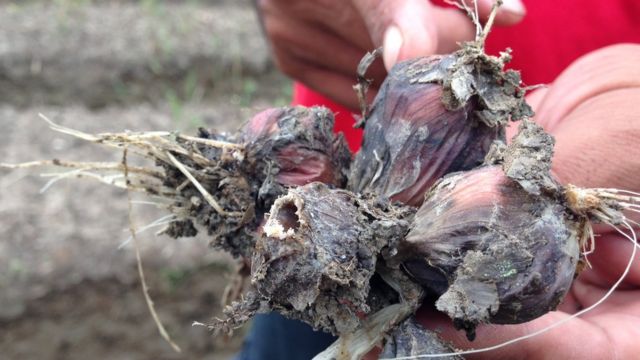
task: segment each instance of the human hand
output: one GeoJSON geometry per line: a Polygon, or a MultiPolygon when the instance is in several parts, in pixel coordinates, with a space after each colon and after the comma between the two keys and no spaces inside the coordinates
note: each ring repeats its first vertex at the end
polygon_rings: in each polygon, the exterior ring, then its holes
{"type": "MultiPolygon", "coordinates": [[[[583,57],[566,70],[549,88],[540,90],[530,95],[530,104],[537,110],[536,121],[555,137],[557,142],[553,171],[563,184],[571,183],[583,187],[601,187],[640,191],[640,118],[636,108],[640,98],[640,45],[618,45],[599,50],[583,57]]],[[[513,359],[576,359],[580,358],[601,359],[620,359],[635,358],[640,349],[637,339],[640,334],[640,268],[638,264],[640,256],[636,256],[636,261],[619,288],[603,303],[592,311],[557,328],[518,343],[493,351],[471,356],[468,358],[513,359]]],[[[559,309],[533,321],[518,325],[487,325],[478,327],[476,341],[468,342],[463,332],[454,330],[450,320],[430,309],[423,309],[418,316],[428,328],[442,330],[441,335],[460,349],[481,348],[498,344],[532,333],[564,319],[600,300],[617,280],[628,264],[633,248],[631,243],[612,228],[600,226],[596,228],[598,234],[594,252],[588,258],[593,267],[582,272],[559,309]]],[[[627,214],[632,219],[638,222],[638,216],[627,214]]],[[[507,134],[516,132],[512,127],[507,134]]]]}
{"type": "MultiPolygon", "coordinates": [[[[262,16],[264,29],[271,43],[273,54],[278,67],[286,74],[335,101],[355,110],[359,107],[352,88],[358,63],[364,54],[380,46],[384,47],[383,59],[386,68],[390,69],[397,61],[439,53],[450,53],[458,48],[458,42],[472,40],[476,30],[465,14],[457,9],[439,7],[426,0],[275,0],[255,0],[262,16]]],[[[511,25],[517,23],[523,18],[525,10],[520,0],[505,0],[496,17],[496,25],[511,25]]],[[[369,75],[378,85],[386,75],[384,66],[377,64],[370,68],[369,75]]],[[[481,20],[487,18],[494,0],[478,0],[478,10],[481,20]]],[[[374,95],[377,89],[374,84],[369,94],[374,95]]]]}

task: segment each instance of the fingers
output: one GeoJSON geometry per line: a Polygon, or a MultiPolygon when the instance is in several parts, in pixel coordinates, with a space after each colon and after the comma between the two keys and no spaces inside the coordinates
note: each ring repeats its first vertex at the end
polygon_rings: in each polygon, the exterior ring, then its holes
{"type": "MultiPolygon", "coordinates": [[[[288,57],[293,56],[307,64],[334,70],[339,73],[351,77],[355,82],[355,73],[359,62],[365,52],[332,33],[320,28],[309,26],[295,19],[282,18],[275,21],[265,20],[265,28],[271,36],[273,50],[276,54],[276,61],[278,65],[284,72],[293,77],[298,78],[303,75],[284,65],[289,61],[288,57]]],[[[379,73],[369,75],[385,76],[379,73]]],[[[372,67],[372,71],[377,70],[372,67]]]]}
{"type": "MultiPolygon", "coordinates": [[[[265,30],[271,42],[277,65],[288,75],[353,109],[357,108],[356,99],[351,90],[356,67],[363,54],[377,46],[384,45],[384,63],[388,70],[398,61],[440,53],[448,53],[458,49],[458,42],[472,40],[475,34],[474,25],[460,9],[434,6],[428,0],[353,0],[349,1],[329,0],[314,1],[302,0],[261,0],[256,2],[261,12],[265,30]],[[336,89],[319,81],[317,71],[310,74],[301,73],[302,69],[323,69],[333,73],[331,79],[350,77],[350,82],[339,81],[344,87],[336,89]],[[306,83],[305,78],[316,78],[316,83],[306,83]]],[[[519,21],[522,8],[518,0],[509,0],[498,15],[496,22],[500,24],[511,24],[519,21]]],[[[386,71],[382,65],[374,64],[367,75],[378,83],[385,77],[386,71]]],[[[478,0],[478,12],[481,18],[487,17],[492,5],[491,0],[478,0]]]]}
{"type": "MultiPolygon", "coordinates": [[[[609,297],[599,306],[594,308],[593,311],[584,315],[585,320],[612,312],[621,312],[631,314],[640,314],[640,292],[637,288],[632,290],[628,289],[623,291],[618,291],[613,295],[609,297]]],[[[578,281],[573,285],[572,292],[585,308],[599,301],[605,296],[610,284],[604,288],[598,285],[594,285],[588,282],[578,281]]]]}
{"type": "Polygon", "coordinates": [[[552,132],[567,115],[580,104],[592,97],[610,90],[623,88],[640,86],[640,69],[637,65],[640,61],[640,45],[624,44],[606,47],[588,54],[577,60],[560,75],[553,83],[536,113],[536,120],[552,132]]]}
{"type": "MultiPolygon", "coordinates": [[[[629,263],[633,250],[633,244],[627,239],[615,232],[609,231],[596,239],[595,252],[588,259],[593,268],[586,270],[580,274],[579,281],[575,284],[588,284],[592,287],[598,287],[601,291],[606,291],[621,277],[629,263]]],[[[621,285],[621,289],[625,290],[632,289],[640,290],[640,249],[637,250],[633,262],[633,264],[621,285]]],[[[583,291],[579,293],[574,289],[574,294],[579,302],[584,306],[589,306],[603,295],[596,292],[583,291]]]]}
{"type": "MultiPolygon", "coordinates": [[[[310,64],[297,58],[291,54],[278,55],[281,62],[280,67],[288,70],[284,71],[289,74],[296,74],[296,79],[315,91],[325,94],[331,100],[343,105],[357,113],[360,105],[353,89],[355,81],[353,76],[348,76],[329,69],[310,64]]],[[[378,89],[374,85],[367,94],[369,103],[371,102],[378,89]]]]}
{"type": "MultiPolygon", "coordinates": [[[[355,111],[359,106],[357,98],[352,88],[356,81],[356,69],[364,51],[329,31],[303,23],[295,19],[284,17],[266,17],[264,23],[265,29],[269,35],[276,64],[284,73],[337,102],[355,111]]],[[[380,82],[386,74],[384,68],[379,64],[374,64],[366,75],[380,82]]],[[[376,93],[373,87],[371,93],[376,93]]]]}
{"type": "Polygon", "coordinates": [[[351,1],[337,0],[259,0],[263,17],[294,19],[307,26],[319,28],[326,32],[331,32],[357,47],[363,52],[370,51],[375,48],[363,20],[358,11],[354,7],[351,1]]]}
{"type": "Polygon", "coordinates": [[[539,123],[556,138],[556,144],[553,162],[553,170],[563,183],[570,183],[585,187],[610,187],[633,191],[640,191],[640,183],[636,180],[640,170],[640,149],[637,145],[637,140],[640,136],[640,119],[637,115],[637,105],[640,101],[640,69],[637,65],[640,61],[640,45],[616,45],[593,52],[579,59],[560,75],[552,85],[544,91],[542,100],[538,95],[535,120],[539,123]]]}
{"type": "MultiPolygon", "coordinates": [[[[348,2],[331,0],[319,1],[304,1],[262,0],[259,4],[266,34],[268,35],[276,64],[284,73],[337,102],[357,112],[359,104],[352,87],[356,82],[356,69],[363,55],[374,47],[359,15],[348,2]]],[[[375,80],[375,84],[380,84],[387,74],[381,62],[375,62],[369,70],[366,76],[375,80]]],[[[374,95],[377,86],[373,85],[370,94],[374,95]]]]}
{"type": "MultiPolygon", "coordinates": [[[[570,320],[561,326],[525,340],[489,351],[471,355],[464,355],[468,359],[576,359],[585,358],[604,359],[611,358],[613,347],[609,337],[599,327],[579,318],[570,320]],[[589,339],[588,344],[584,344],[585,337],[589,339]]],[[[561,312],[552,312],[542,317],[528,323],[516,325],[482,325],[478,327],[476,340],[469,342],[463,332],[455,330],[451,325],[451,321],[440,314],[430,311],[418,312],[418,318],[427,328],[434,329],[440,332],[441,337],[453,343],[454,347],[461,349],[481,349],[495,346],[526,335],[532,334],[558,322],[567,319],[569,315],[561,312]]]]}
{"type": "MultiPolygon", "coordinates": [[[[446,53],[456,50],[459,42],[472,40],[475,34],[474,26],[465,13],[458,9],[437,7],[424,0],[391,0],[385,1],[363,0],[354,0],[355,7],[361,13],[374,44],[383,46],[384,50],[383,56],[386,68],[390,69],[396,62],[414,57],[431,55],[435,53],[446,53]]],[[[504,3],[496,18],[496,25],[512,25],[522,20],[525,12],[524,7],[519,0],[509,0],[504,3]]],[[[486,19],[491,11],[493,0],[478,0],[478,13],[481,19],[486,19]]]]}
{"type": "Polygon", "coordinates": [[[623,189],[638,192],[640,188],[638,177],[640,173],[640,148],[637,144],[640,137],[640,120],[637,116],[637,105],[640,101],[640,87],[610,91],[592,98],[577,107],[558,124],[552,133],[557,141],[553,163],[553,169],[563,183],[570,183],[584,187],[602,187],[623,189]]]}
{"type": "Polygon", "coordinates": [[[384,60],[386,68],[390,69],[396,62],[414,57],[430,55],[436,53],[448,52],[455,48],[457,42],[472,39],[474,32],[473,26],[463,13],[456,9],[446,9],[433,6],[429,1],[421,0],[390,0],[386,1],[364,0],[353,0],[355,6],[362,16],[373,41],[378,46],[382,45],[384,49],[384,60]]]}

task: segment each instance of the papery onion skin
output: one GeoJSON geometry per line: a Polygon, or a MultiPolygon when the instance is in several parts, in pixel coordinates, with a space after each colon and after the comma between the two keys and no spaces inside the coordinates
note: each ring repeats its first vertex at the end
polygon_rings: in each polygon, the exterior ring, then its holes
{"type": "Polygon", "coordinates": [[[364,107],[364,136],[361,150],[356,154],[349,178],[348,189],[360,193],[374,193],[416,207],[422,203],[424,193],[441,177],[452,172],[468,170],[480,166],[495,140],[504,140],[504,128],[508,121],[531,117],[534,113],[524,99],[525,90],[521,86],[519,74],[512,70],[504,70],[504,65],[510,58],[508,52],[499,58],[488,56],[470,44],[454,54],[430,56],[400,62],[393,67],[382,85],[371,107],[364,107]]]}
{"type": "Polygon", "coordinates": [[[413,227],[404,241],[400,244],[395,261],[403,262],[406,269],[420,283],[440,295],[436,305],[438,309],[448,314],[460,328],[466,329],[472,338],[475,326],[480,323],[514,324],[532,320],[556,308],[571,286],[580,254],[578,238],[580,225],[557,199],[543,195],[532,195],[504,174],[500,166],[489,166],[448,176],[433,187],[416,215],[413,227]],[[436,281],[435,288],[429,285],[438,275],[449,283],[446,288],[436,281]]]}

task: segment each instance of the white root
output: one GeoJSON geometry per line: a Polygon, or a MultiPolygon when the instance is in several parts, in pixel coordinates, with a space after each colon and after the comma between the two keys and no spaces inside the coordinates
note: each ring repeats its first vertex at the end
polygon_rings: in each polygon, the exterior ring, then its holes
{"type": "Polygon", "coordinates": [[[596,221],[617,225],[621,225],[627,218],[624,214],[625,211],[636,212],[640,212],[640,194],[629,191],[623,190],[601,188],[587,189],[579,188],[572,185],[568,185],[565,190],[565,196],[569,207],[576,213],[596,221]]]}
{"type": "MultiPolygon", "coordinates": [[[[52,179],[47,182],[39,191],[40,194],[44,194],[49,188],[59,181],[67,178],[76,177],[82,177],[81,173],[86,170],[81,168],[82,169],[78,169],[63,173],[49,174],[41,174],[41,176],[46,177],[52,177],[52,179]]],[[[111,185],[118,187],[120,187],[112,181],[111,185]]],[[[111,179],[103,179],[100,181],[106,182],[111,179]]]]}
{"type": "Polygon", "coordinates": [[[227,212],[200,183],[189,171],[186,167],[175,158],[171,153],[167,152],[166,155],[170,160],[191,182],[202,195],[205,199],[220,215],[225,216],[231,216],[240,217],[244,215],[239,212],[227,212]]]}
{"type": "MultiPolygon", "coordinates": [[[[136,235],[140,234],[150,229],[172,223],[178,220],[174,214],[169,214],[157,219],[150,223],[140,228],[136,229],[136,235]]],[[[126,246],[132,241],[133,237],[131,234],[126,240],[122,241],[118,247],[118,251],[126,246]]],[[[131,203],[134,204],[133,200],[131,203]]]]}
{"type": "MultiPolygon", "coordinates": [[[[10,169],[22,169],[38,167],[52,166],[64,168],[81,169],[87,169],[101,171],[117,171],[121,173],[124,169],[121,163],[111,162],[78,162],[58,160],[45,160],[41,161],[35,161],[16,164],[0,163],[0,167],[10,169]]],[[[142,174],[161,179],[163,174],[156,170],[142,167],[130,166],[128,170],[130,174],[142,174]]]]}
{"type": "MultiPolygon", "coordinates": [[[[158,329],[160,334],[163,338],[177,353],[181,353],[181,349],[171,338],[160,319],[155,309],[154,303],[149,294],[148,287],[145,277],[139,247],[137,240],[137,231],[133,221],[132,210],[132,200],[131,193],[127,187],[128,212],[129,228],[134,246],[138,272],[140,279],[145,300],[151,315],[158,329]]],[[[122,162],[124,169],[124,175],[126,181],[128,180],[127,158],[127,149],[125,146],[123,153],[123,158],[122,162]]],[[[128,181],[124,182],[128,185],[128,181]]]]}
{"type": "Polygon", "coordinates": [[[595,243],[592,225],[587,219],[591,219],[595,221],[604,223],[612,226],[617,225],[621,225],[624,221],[635,223],[633,220],[627,218],[624,214],[625,211],[636,212],[640,212],[636,209],[640,203],[640,197],[632,195],[619,195],[622,194],[634,194],[633,192],[614,189],[584,189],[576,187],[572,185],[568,185],[565,191],[568,205],[574,212],[584,217],[586,222],[583,239],[581,239],[581,246],[588,265],[590,266],[587,256],[595,251],[595,243]],[[586,239],[591,240],[587,245],[586,239]]]}
{"type": "Polygon", "coordinates": [[[394,358],[384,360],[407,360],[433,358],[449,356],[460,356],[487,352],[495,350],[538,336],[562,325],[591,311],[599,306],[611,296],[624,280],[632,268],[639,246],[637,242],[637,236],[632,226],[625,220],[621,224],[631,233],[629,234],[623,231],[615,225],[609,224],[619,233],[631,242],[634,246],[629,260],[625,269],[621,275],[604,296],[593,304],[559,321],[534,332],[493,346],[477,349],[473,349],[456,352],[435,354],[424,354],[420,355],[394,358]]]}
{"type": "Polygon", "coordinates": [[[201,138],[180,134],[176,135],[182,139],[192,142],[204,144],[213,147],[225,149],[231,149],[243,151],[244,150],[244,146],[240,144],[233,143],[224,141],[216,140],[201,138]]]}
{"type": "Polygon", "coordinates": [[[480,25],[479,19],[480,19],[478,7],[478,1],[474,1],[474,13],[475,19],[474,17],[474,22],[476,26],[476,38],[478,38],[481,34],[482,28],[480,25]]]}
{"type": "MultiPolygon", "coordinates": [[[[40,193],[44,193],[52,186],[59,181],[68,178],[91,178],[100,182],[116,187],[125,189],[124,180],[122,174],[123,168],[122,164],[113,162],[77,162],[57,160],[46,160],[44,161],[35,161],[16,164],[0,163],[0,168],[15,169],[25,169],[37,167],[53,166],[57,167],[74,169],[67,172],[55,173],[44,173],[39,176],[52,178],[41,188],[40,193]],[[116,172],[116,174],[100,174],[95,172],[107,173],[116,172]]],[[[128,171],[137,176],[133,180],[139,183],[131,188],[137,191],[146,191],[141,182],[156,181],[162,179],[162,175],[158,170],[142,167],[131,166],[128,171]],[[146,179],[144,180],[136,181],[140,179],[146,179]]],[[[164,188],[157,191],[163,193],[167,196],[175,196],[175,192],[171,191],[170,189],[164,188]]]]}
{"type": "Polygon", "coordinates": [[[502,0],[495,0],[491,11],[488,19],[481,33],[480,38],[476,40],[484,49],[485,42],[487,37],[491,30],[497,14],[498,8],[503,4],[502,0]]]}
{"type": "Polygon", "coordinates": [[[598,190],[602,191],[601,192],[613,194],[626,194],[638,197],[640,197],[640,193],[627,190],[624,190],[612,188],[603,188],[598,190]]]}
{"type": "Polygon", "coordinates": [[[155,206],[155,207],[164,209],[171,205],[170,203],[157,202],[151,201],[137,200],[133,200],[132,203],[134,205],[144,205],[155,206]]]}
{"type": "Polygon", "coordinates": [[[189,184],[193,184],[206,200],[220,215],[242,217],[243,213],[226,211],[201,184],[196,178],[206,178],[210,176],[203,172],[178,161],[174,155],[180,154],[188,158],[198,166],[209,167],[214,165],[211,160],[202,155],[197,147],[184,148],[176,139],[181,139],[188,143],[197,143],[230,151],[233,158],[240,162],[244,157],[244,145],[218,140],[199,138],[168,131],[134,132],[91,134],[65,127],[55,123],[44,115],[38,114],[52,130],[90,142],[120,149],[126,148],[127,152],[156,161],[160,161],[174,166],[188,178],[184,183],[176,189],[168,188],[161,183],[164,178],[163,172],[152,168],[126,165],[122,163],[110,162],[77,162],[57,160],[34,161],[17,164],[0,163],[0,168],[21,169],[37,167],[52,166],[73,169],[67,172],[43,174],[41,176],[52,178],[42,187],[41,192],[44,192],[59,181],[68,178],[90,178],[109,185],[129,191],[145,192],[155,197],[167,200],[181,200],[180,191],[189,184]],[[128,175],[123,177],[125,170],[128,175]]]}
{"type": "Polygon", "coordinates": [[[475,37],[477,41],[482,35],[483,28],[480,22],[480,19],[478,9],[477,1],[474,1],[474,8],[473,12],[464,0],[445,0],[445,3],[452,5],[465,12],[471,20],[475,26],[475,37]]]}
{"type": "Polygon", "coordinates": [[[583,230],[582,238],[579,240],[580,246],[582,250],[582,255],[588,267],[593,268],[587,257],[595,251],[595,236],[592,224],[588,221],[586,221],[583,230]]]}
{"type": "MultiPolygon", "coordinates": [[[[52,178],[40,189],[40,193],[44,193],[52,186],[60,180],[71,178],[89,178],[114,187],[123,189],[127,188],[123,174],[101,174],[90,172],[91,168],[82,168],[66,172],[58,173],[44,173],[39,176],[52,178]]],[[[129,189],[139,192],[155,194],[161,198],[170,199],[178,199],[179,196],[177,192],[159,184],[149,182],[149,178],[139,177],[130,177],[129,189]]]]}
{"type": "Polygon", "coordinates": [[[88,141],[93,142],[97,141],[99,138],[93,135],[76,130],[59,125],[55,123],[43,114],[39,112],[39,117],[48,123],[49,127],[53,130],[57,132],[63,133],[78,138],[88,141]]]}
{"type": "MultiPolygon", "coordinates": [[[[243,151],[243,145],[208,139],[204,139],[163,131],[146,132],[136,133],[131,132],[123,133],[109,133],[92,135],[56,124],[45,116],[40,114],[53,130],[92,142],[120,148],[134,149],[136,154],[156,160],[160,160],[173,165],[192,183],[205,199],[220,215],[242,217],[243,213],[226,211],[201,184],[191,172],[195,171],[179,161],[172,153],[184,155],[200,165],[205,166],[211,165],[211,161],[198,152],[197,149],[186,149],[170,139],[174,137],[215,147],[237,151],[243,151]]],[[[140,191],[145,189],[143,185],[126,184],[129,178],[118,181],[118,178],[110,177],[87,172],[87,170],[123,170],[124,164],[116,165],[112,163],[78,163],[64,162],[62,166],[81,168],[69,173],[57,174],[45,187],[47,188],[62,178],[83,176],[90,177],[117,187],[140,191]]],[[[126,166],[126,172],[143,174],[161,179],[163,174],[150,169],[126,166]]],[[[61,162],[55,161],[48,162],[36,162],[14,165],[14,167],[26,167],[50,164],[57,165],[61,162]]],[[[177,197],[176,189],[169,192],[163,191],[168,196],[177,197]]]]}
{"type": "Polygon", "coordinates": [[[640,223],[632,220],[631,219],[627,219],[628,222],[637,226],[640,226],[640,223]]]}
{"type": "Polygon", "coordinates": [[[204,166],[210,165],[211,161],[201,154],[196,148],[190,149],[185,149],[173,139],[179,138],[191,142],[203,143],[209,146],[236,151],[234,158],[242,158],[242,154],[236,154],[243,152],[243,146],[238,144],[222,141],[198,138],[167,131],[134,132],[116,133],[89,134],[57,124],[42,114],[39,114],[42,119],[46,121],[52,130],[72,136],[86,141],[120,149],[126,146],[132,152],[142,157],[156,159],[169,163],[170,161],[165,154],[169,151],[187,156],[192,160],[199,165],[204,166]]]}

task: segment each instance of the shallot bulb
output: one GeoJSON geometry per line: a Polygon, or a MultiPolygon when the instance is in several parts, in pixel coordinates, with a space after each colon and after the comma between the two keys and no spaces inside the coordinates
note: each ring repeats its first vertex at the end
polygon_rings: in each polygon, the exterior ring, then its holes
{"type": "Polygon", "coordinates": [[[242,130],[241,141],[245,144],[248,157],[263,171],[269,171],[276,173],[275,180],[280,184],[298,186],[317,181],[333,185],[337,187],[343,187],[346,182],[346,169],[350,162],[351,154],[342,135],[333,134],[334,119],[333,115],[328,109],[321,107],[306,108],[302,107],[268,109],[254,116],[242,130]]]}
{"type": "Polygon", "coordinates": [[[399,63],[390,72],[380,89],[370,109],[366,112],[363,144],[352,165],[348,188],[355,192],[371,192],[418,207],[422,202],[424,193],[439,179],[448,173],[471,169],[481,165],[494,140],[504,139],[504,126],[508,120],[516,120],[533,114],[524,100],[524,90],[519,87],[520,79],[517,72],[502,70],[508,56],[497,58],[475,52],[472,46],[450,55],[419,58],[399,63]]]}
{"type": "Polygon", "coordinates": [[[507,177],[500,166],[488,166],[446,177],[431,189],[416,216],[413,227],[404,241],[400,244],[395,261],[402,260],[406,269],[419,282],[440,296],[436,303],[437,308],[450,316],[458,327],[466,329],[469,337],[473,338],[475,326],[480,323],[512,324],[526,322],[555,309],[570,288],[580,255],[579,242],[580,223],[560,201],[551,196],[530,194],[516,182],[507,177]]]}

